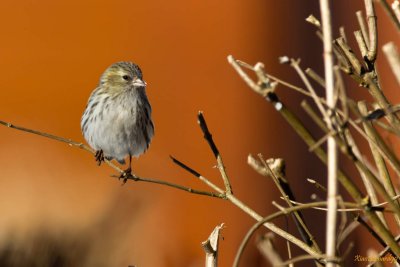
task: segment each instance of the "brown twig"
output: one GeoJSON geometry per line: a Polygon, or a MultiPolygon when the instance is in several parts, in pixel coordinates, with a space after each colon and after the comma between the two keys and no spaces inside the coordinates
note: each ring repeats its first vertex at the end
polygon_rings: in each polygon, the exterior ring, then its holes
{"type": "Polygon", "coordinates": [[[400,30],[400,17],[396,16],[396,11],[394,5],[397,3],[398,6],[399,4],[398,0],[396,0],[393,2],[392,9],[390,6],[387,2],[386,0],[378,0],[381,4],[388,16],[395,25],[397,30],[400,30]]]}
{"type": "Polygon", "coordinates": [[[223,162],[222,157],[218,149],[213,140],[212,135],[209,131],[205,120],[202,112],[200,111],[198,114],[198,122],[201,129],[203,133],[204,137],[208,143],[217,161],[217,166],[220,172],[225,186],[226,192],[226,194],[232,194],[232,187],[223,162]]]}
{"type": "Polygon", "coordinates": [[[394,43],[392,42],[386,43],[388,44],[383,45],[382,49],[388,61],[392,71],[399,85],[400,85],[400,55],[394,43]]]}
{"type": "MultiPolygon", "coordinates": [[[[392,249],[397,255],[400,255],[400,246],[395,242],[392,234],[382,223],[375,213],[369,209],[370,205],[366,199],[362,197],[362,194],[353,181],[346,176],[343,172],[339,171],[338,176],[339,181],[358,204],[364,207],[364,212],[378,234],[392,249]]],[[[285,119],[309,146],[315,145],[315,141],[310,133],[296,116],[291,111],[290,112],[274,92],[269,92],[266,97],[262,93],[262,96],[266,98],[285,119]]],[[[370,179],[379,189],[378,191],[386,198],[387,194],[382,186],[373,174],[366,168],[362,165],[360,161],[355,161],[366,174],[366,175],[371,176],[370,179]]],[[[251,79],[241,68],[239,64],[230,55],[230,62],[234,69],[244,75],[247,79],[251,79]]],[[[326,163],[326,154],[322,149],[318,148],[313,151],[322,162],[326,163]]],[[[255,88],[256,93],[260,90],[255,88]]],[[[396,210],[397,206],[392,208],[396,210]]],[[[389,203],[392,202],[389,198],[389,203]]]]}
{"type": "Polygon", "coordinates": [[[393,12],[390,13],[393,15],[393,19],[398,27],[398,31],[400,28],[400,4],[399,0],[394,0],[391,7],[392,7],[393,12]]]}
{"type": "Polygon", "coordinates": [[[374,62],[376,60],[377,50],[377,18],[375,14],[375,12],[374,5],[372,0],[365,0],[366,15],[368,27],[368,36],[369,36],[367,40],[369,40],[368,51],[367,57],[370,62],[374,62]]]}
{"type": "Polygon", "coordinates": [[[365,41],[369,44],[369,36],[367,31],[367,27],[364,19],[363,12],[360,10],[359,9],[356,13],[357,20],[359,25],[362,36],[365,41]]]}
{"type": "MultiPolygon", "coordinates": [[[[270,176],[274,182],[276,186],[280,192],[282,197],[286,202],[289,207],[293,207],[293,202],[295,199],[294,195],[289,183],[285,177],[285,162],[281,159],[272,159],[264,160],[261,154],[259,154],[259,160],[256,159],[251,155],[248,156],[248,164],[255,170],[260,174],[264,176],[270,176]]],[[[303,216],[301,212],[296,211],[292,215],[296,226],[304,242],[315,249],[319,253],[321,253],[320,249],[313,236],[309,230],[306,224],[303,216]]]]}
{"type": "Polygon", "coordinates": [[[223,223],[221,224],[216,226],[206,241],[202,242],[202,246],[204,251],[206,254],[206,261],[205,266],[208,267],[217,267],[218,265],[218,247],[220,235],[220,231],[223,229],[224,225],[223,223]]]}
{"type": "MultiPolygon", "coordinates": [[[[251,227],[246,234],[241,243],[236,254],[234,262],[232,267],[238,267],[239,263],[244,250],[251,237],[257,229],[261,227],[264,223],[268,222],[277,218],[291,213],[300,210],[316,207],[326,206],[327,202],[325,200],[320,202],[314,202],[305,204],[298,206],[289,207],[282,210],[274,213],[263,218],[251,227]]],[[[316,253],[312,255],[316,259],[321,259],[321,261],[325,261],[323,255],[316,253]]],[[[350,203],[345,203],[343,205],[356,207],[358,204],[350,203]]]]}
{"type": "MultiPolygon", "coordinates": [[[[393,198],[396,194],[394,187],[391,180],[390,175],[385,162],[383,158],[380,154],[378,150],[374,145],[370,143],[370,148],[377,167],[379,172],[379,177],[387,191],[389,196],[393,198]]],[[[365,121],[363,123],[365,131],[371,141],[377,142],[377,139],[379,139],[378,133],[376,131],[373,127],[371,122],[365,121]]],[[[360,110],[361,115],[366,116],[368,112],[366,104],[363,100],[358,103],[359,112],[360,110]]],[[[395,216],[398,227],[400,227],[400,216],[395,216]]],[[[377,199],[375,196],[375,200],[371,202],[373,205],[377,204],[377,199]]],[[[393,201],[395,205],[399,206],[398,201],[393,201]]],[[[385,220],[382,215],[381,220],[383,221],[385,220]]]]}
{"type": "Polygon", "coordinates": [[[257,240],[257,247],[258,249],[265,257],[271,264],[273,266],[279,265],[283,262],[281,257],[273,242],[274,240],[275,235],[273,233],[269,232],[267,233],[257,240]]]}
{"type": "MultiPolygon", "coordinates": [[[[67,144],[71,146],[77,147],[94,155],[95,155],[95,151],[88,146],[82,143],[74,141],[70,139],[31,129],[11,124],[11,123],[0,121],[0,125],[1,125],[17,130],[37,135],[67,144]]],[[[208,196],[212,197],[223,198],[223,195],[205,191],[198,190],[165,181],[153,179],[139,177],[134,174],[130,174],[132,175],[125,176],[126,179],[141,182],[146,182],[153,183],[170,187],[180,190],[195,194],[208,196]]],[[[104,158],[105,163],[115,170],[122,176],[125,172],[112,162],[104,158]]],[[[119,175],[114,177],[120,177],[119,175]]]]}
{"type": "MultiPolygon", "coordinates": [[[[384,257],[386,254],[390,252],[390,247],[386,246],[378,255],[378,259],[377,257],[378,260],[380,257],[384,257]]],[[[395,242],[399,242],[400,240],[400,235],[396,236],[395,240],[397,241],[395,242]]],[[[394,257],[392,256],[394,261],[397,261],[399,264],[399,257],[394,257]]],[[[375,261],[376,262],[372,262],[366,266],[369,266],[367,267],[373,266],[377,262],[375,261]]]]}
{"type": "MultiPolygon", "coordinates": [[[[317,255],[316,251],[308,246],[308,245],[292,235],[273,224],[269,223],[264,223],[264,226],[271,231],[282,237],[287,240],[296,245],[308,253],[312,255],[317,255]]],[[[180,161],[172,157],[174,163],[199,179],[204,182],[214,190],[220,193],[224,193],[224,190],[212,183],[198,172],[193,169],[180,161]]],[[[261,221],[263,217],[257,213],[233,195],[228,193],[225,197],[233,204],[249,215],[257,221],[261,221]]]]}

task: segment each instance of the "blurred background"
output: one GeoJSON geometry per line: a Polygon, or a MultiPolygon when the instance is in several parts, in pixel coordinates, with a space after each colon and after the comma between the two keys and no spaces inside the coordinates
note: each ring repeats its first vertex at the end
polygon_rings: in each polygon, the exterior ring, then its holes
{"type": "MultiPolygon", "coordinates": [[[[278,63],[278,57],[284,55],[302,59],[302,68],[311,67],[323,77],[322,45],[315,33],[315,28],[303,20],[311,13],[319,18],[318,1],[212,0],[186,2],[178,1],[78,0],[42,1],[23,0],[19,1],[1,1],[0,6],[0,120],[84,142],[80,129],[80,119],[91,91],[96,87],[101,73],[112,63],[123,60],[139,63],[148,84],[147,93],[152,104],[156,135],[148,152],[133,162],[133,170],[138,176],[160,179],[204,190],[209,189],[171,162],[169,155],[173,155],[216,183],[223,186],[214,158],[196,122],[197,111],[202,110],[222,155],[236,196],[263,216],[277,210],[270,202],[279,196],[272,181],[255,173],[246,163],[248,154],[262,153],[265,158],[280,157],[286,160],[288,178],[299,201],[307,202],[315,189],[304,180],[310,177],[325,185],[325,172],[322,165],[271,106],[247,87],[226,61],[229,54],[250,63],[264,62],[268,72],[301,86],[300,80],[289,67],[278,63]]],[[[0,127],[0,266],[15,266],[204,266],[204,257],[200,242],[206,239],[217,224],[225,223],[220,249],[220,266],[230,266],[240,242],[254,220],[227,201],[195,195],[162,186],[128,181],[126,185],[111,176],[115,172],[105,165],[98,167],[91,155],[79,149],[48,139],[0,127]]],[[[355,10],[364,9],[362,1],[333,1],[334,33],[338,36],[338,27],[345,24],[348,39],[353,39],[353,31],[357,29],[355,10]]],[[[394,27],[377,4],[380,46],[390,40],[398,41],[394,27]]],[[[255,238],[245,251],[242,266],[269,266],[255,247],[255,238]]],[[[309,212],[313,219],[307,221],[319,243],[324,244],[324,212],[309,212]]],[[[280,97],[303,119],[307,117],[299,106],[301,97],[288,89],[279,88],[280,97]]],[[[356,244],[349,257],[349,266],[355,265],[352,258],[374,244],[364,243],[365,231],[352,237],[356,244]]],[[[378,61],[385,88],[394,86],[382,55],[378,61]]],[[[293,224],[281,219],[274,222],[298,236],[293,224]]],[[[353,97],[362,91],[354,83],[350,83],[353,97]]],[[[394,103],[399,99],[394,89],[389,93],[394,103]]],[[[283,258],[287,257],[285,249],[281,243],[283,258]]],[[[306,122],[309,127],[317,129],[311,122],[306,122]]]]}

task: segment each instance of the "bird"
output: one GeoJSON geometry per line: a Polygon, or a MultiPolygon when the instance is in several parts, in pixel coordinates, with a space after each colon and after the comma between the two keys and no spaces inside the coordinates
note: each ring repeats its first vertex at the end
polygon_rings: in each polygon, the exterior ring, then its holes
{"type": "Polygon", "coordinates": [[[154,126],[152,118],[152,109],[146,93],[146,88],[147,84],[143,79],[143,75],[140,68],[137,64],[125,61],[121,61],[113,64],[107,68],[101,76],[98,86],[94,89],[90,96],[81,119],[81,128],[83,136],[89,145],[96,151],[95,156],[96,160],[99,166],[105,157],[108,161],[114,159],[121,164],[125,164],[125,158],[129,156],[129,167],[121,174],[120,178],[124,178],[124,184],[127,178],[131,173],[132,157],[138,157],[147,151],[154,135],[154,126]]]}

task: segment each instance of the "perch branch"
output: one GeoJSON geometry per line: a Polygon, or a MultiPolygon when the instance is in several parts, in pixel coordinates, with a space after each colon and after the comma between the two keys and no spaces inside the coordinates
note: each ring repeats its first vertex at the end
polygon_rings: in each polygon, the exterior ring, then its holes
{"type": "MultiPolygon", "coordinates": [[[[0,121],[0,125],[6,126],[6,127],[25,132],[37,135],[57,141],[68,144],[70,146],[77,147],[86,151],[93,155],[95,154],[95,151],[88,146],[82,143],[74,141],[73,140],[43,132],[11,124],[11,123],[0,121]]],[[[125,179],[141,182],[146,182],[158,184],[174,188],[180,190],[195,194],[204,195],[212,197],[223,198],[223,194],[216,194],[212,192],[203,191],[194,189],[165,181],[157,180],[156,179],[142,178],[133,174],[130,175],[123,178],[125,179]]],[[[124,171],[112,162],[104,158],[105,163],[115,170],[121,175],[125,173],[124,171]]]]}

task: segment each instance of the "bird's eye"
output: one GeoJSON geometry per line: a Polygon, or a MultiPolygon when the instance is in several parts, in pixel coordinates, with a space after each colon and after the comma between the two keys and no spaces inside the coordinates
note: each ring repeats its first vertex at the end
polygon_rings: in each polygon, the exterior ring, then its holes
{"type": "Polygon", "coordinates": [[[130,78],[128,75],[125,75],[121,77],[123,78],[123,79],[127,81],[131,79],[130,78]]]}

